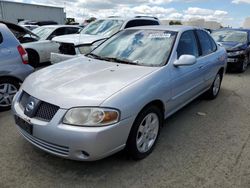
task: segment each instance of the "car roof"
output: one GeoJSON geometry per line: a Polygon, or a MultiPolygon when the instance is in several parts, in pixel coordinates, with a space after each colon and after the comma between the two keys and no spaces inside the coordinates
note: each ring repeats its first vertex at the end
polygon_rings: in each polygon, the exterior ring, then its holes
{"type": "Polygon", "coordinates": [[[142,29],[149,30],[165,30],[179,32],[183,32],[187,30],[202,29],[203,31],[203,28],[196,27],[192,26],[171,26],[159,25],[155,26],[155,25],[153,26],[148,26],[132,27],[127,29],[130,30],[137,29],[144,30],[142,29]]]}
{"type": "Polygon", "coordinates": [[[223,29],[215,30],[214,31],[214,32],[219,31],[228,30],[237,31],[241,31],[250,32],[250,29],[240,28],[221,28],[223,29]]]}
{"type": "Polygon", "coordinates": [[[97,19],[100,20],[120,20],[124,21],[137,20],[143,20],[141,19],[146,20],[151,20],[160,22],[159,21],[159,20],[153,17],[142,16],[130,17],[124,17],[114,16],[110,16],[112,17],[97,19]]]}
{"type": "Polygon", "coordinates": [[[49,28],[47,27],[54,28],[67,27],[72,27],[81,28],[79,26],[75,25],[44,25],[39,27],[43,28],[41,27],[46,27],[49,28]]]}

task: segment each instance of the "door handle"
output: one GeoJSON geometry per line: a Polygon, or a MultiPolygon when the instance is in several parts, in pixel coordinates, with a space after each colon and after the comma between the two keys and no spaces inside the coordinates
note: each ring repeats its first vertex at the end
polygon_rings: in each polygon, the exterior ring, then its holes
{"type": "Polygon", "coordinates": [[[200,66],[197,68],[201,69],[205,66],[200,66]]]}

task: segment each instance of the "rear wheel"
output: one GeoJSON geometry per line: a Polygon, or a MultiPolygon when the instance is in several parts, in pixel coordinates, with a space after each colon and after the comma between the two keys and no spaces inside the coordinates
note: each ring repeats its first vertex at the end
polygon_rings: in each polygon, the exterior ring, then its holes
{"type": "Polygon", "coordinates": [[[0,111],[9,110],[11,107],[12,101],[16,93],[17,93],[20,86],[18,81],[14,79],[10,78],[0,78],[0,111]]]}
{"type": "Polygon", "coordinates": [[[161,111],[155,106],[150,106],[146,108],[138,115],[138,116],[135,121],[132,128],[128,139],[126,148],[128,152],[129,155],[134,159],[139,160],[137,159],[142,159],[149,155],[153,150],[158,138],[162,124],[163,124],[163,116],[161,111]]]}
{"type": "Polygon", "coordinates": [[[222,78],[222,74],[218,73],[217,74],[212,85],[209,90],[205,93],[206,98],[209,99],[214,99],[218,96],[221,86],[222,78]]]}

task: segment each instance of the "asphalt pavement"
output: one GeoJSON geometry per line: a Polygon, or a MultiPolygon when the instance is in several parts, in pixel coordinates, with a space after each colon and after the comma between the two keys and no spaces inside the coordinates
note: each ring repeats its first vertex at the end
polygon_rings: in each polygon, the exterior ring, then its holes
{"type": "Polygon", "coordinates": [[[121,152],[105,159],[94,162],[81,162],[62,159],[46,153],[36,148],[30,144],[20,136],[15,127],[11,111],[0,113],[0,188],[9,188],[19,187],[23,188],[34,187],[45,188],[56,187],[74,187],[113,188],[127,187],[131,188],[140,187],[145,188],[168,187],[186,188],[191,187],[210,187],[214,188],[219,187],[239,187],[250,188],[250,67],[247,72],[243,74],[238,74],[232,73],[226,74],[223,81],[221,93],[216,100],[210,101],[199,98],[166,120],[165,126],[162,130],[157,146],[152,154],[144,160],[136,161],[129,159],[121,152]]]}

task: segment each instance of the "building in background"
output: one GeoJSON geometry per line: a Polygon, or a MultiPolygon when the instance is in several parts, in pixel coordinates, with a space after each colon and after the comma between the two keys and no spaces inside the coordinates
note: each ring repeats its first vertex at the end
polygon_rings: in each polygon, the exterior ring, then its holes
{"type": "Polygon", "coordinates": [[[221,28],[222,26],[221,24],[215,21],[207,21],[203,19],[191,19],[187,21],[175,20],[161,20],[161,24],[166,25],[170,25],[171,21],[174,22],[181,22],[182,25],[193,26],[209,29],[214,30],[221,28]]]}
{"type": "Polygon", "coordinates": [[[243,24],[243,28],[250,28],[250,17],[247,17],[244,22],[243,24]]]}
{"type": "Polygon", "coordinates": [[[0,19],[15,23],[18,23],[18,21],[27,20],[38,21],[51,20],[56,22],[59,24],[64,24],[66,20],[66,14],[63,7],[59,7],[47,6],[31,4],[15,2],[5,1],[0,0],[0,19]]]}

